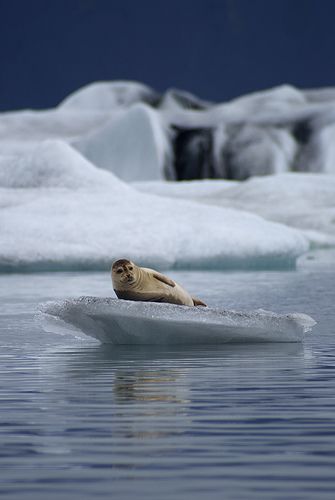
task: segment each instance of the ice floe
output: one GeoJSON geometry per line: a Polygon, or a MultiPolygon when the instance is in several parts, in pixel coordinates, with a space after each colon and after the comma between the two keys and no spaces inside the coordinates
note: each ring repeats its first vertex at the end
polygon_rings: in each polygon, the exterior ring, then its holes
{"type": "Polygon", "coordinates": [[[146,302],[134,302],[110,298],[82,297],[60,302],[47,303],[40,306],[40,318],[44,327],[48,331],[58,333],[81,332],[97,339],[102,343],[115,344],[213,344],[249,342],[302,342],[305,333],[309,332],[316,323],[309,315],[296,313],[283,315],[263,310],[247,311],[237,311],[221,309],[201,308],[146,302]]]}

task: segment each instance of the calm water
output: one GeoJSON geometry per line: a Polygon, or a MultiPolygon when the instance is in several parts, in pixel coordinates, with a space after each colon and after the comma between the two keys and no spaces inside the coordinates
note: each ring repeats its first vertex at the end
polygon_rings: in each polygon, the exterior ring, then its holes
{"type": "Polygon", "coordinates": [[[296,311],[309,313],[318,321],[318,326],[304,344],[270,344],[211,347],[146,348],[101,346],[92,339],[46,334],[33,317],[38,302],[83,294],[109,296],[111,289],[108,273],[61,273],[33,275],[0,275],[0,333],[1,337],[0,392],[1,411],[0,418],[0,492],[3,498],[24,499],[48,498],[185,499],[221,498],[232,499],[333,499],[335,494],[335,255],[329,252],[320,252],[301,260],[296,272],[212,273],[168,273],[211,305],[240,309],[265,308],[280,312],[296,311]]]}

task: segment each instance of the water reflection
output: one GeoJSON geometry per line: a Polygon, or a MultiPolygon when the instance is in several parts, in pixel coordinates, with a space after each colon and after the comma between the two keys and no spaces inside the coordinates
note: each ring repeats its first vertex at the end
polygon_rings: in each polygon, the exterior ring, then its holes
{"type": "MultiPolygon", "coordinates": [[[[239,385],[250,389],[257,388],[257,384],[271,383],[272,377],[281,375],[282,380],[290,380],[294,374],[297,383],[305,381],[306,371],[315,365],[312,350],[299,343],[289,344],[260,344],[242,345],[170,347],[160,346],[114,346],[100,345],[77,349],[71,346],[66,349],[57,347],[50,348],[38,358],[41,374],[50,385],[71,384],[75,383],[90,387],[94,385],[103,388],[103,396],[116,404],[124,404],[132,402],[158,402],[188,404],[191,399],[190,390],[196,390],[197,381],[209,384],[211,391],[224,387],[229,389],[239,385]]],[[[94,395],[95,401],[101,394],[101,390],[94,395]]]]}
{"type": "Polygon", "coordinates": [[[154,371],[139,371],[135,373],[132,371],[120,371],[116,372],[114,380],[114,393],[116,397],[116,401],[120,403],[132,401],[147,401],[176,402],[186,402],[186,400],[178,398],[176,394],[171,394],[171,386],[178,384],[178,372],[175,370],[156,370],[154,371]]]}

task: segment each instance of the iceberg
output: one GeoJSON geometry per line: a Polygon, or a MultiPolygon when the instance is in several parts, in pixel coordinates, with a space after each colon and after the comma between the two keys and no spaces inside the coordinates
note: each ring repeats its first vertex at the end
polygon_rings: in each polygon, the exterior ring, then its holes
{"type": "Polygon", "coordinates": [[[136,104],[114,117],[107,123],[89,135],[72,142],[73,146],[98,167],[111,171],[125,182],[143,180],[151,180],[169,178],[174,178],[174,172],[172,164],[173,155],[167,132],[163,127],[160,116],[156,111],[144,104],[136,104]]]}
{"type": "Polygon", "coordinates": [[[335,123],[335,114],[333,111],[332,115],[333,123],[328,124],[321,126],[318,124],[313,126],[314,130],[310,134],[309,140],[300,151],[296,163],[296,171],[317,172],[322,172],[328,174],[335,174],[335,123]]]}
{"type": "Polygon", "coordinates": [[[58,333],[81,332],[98,340],[102,343],[118,345],[123,344],[163,345],[170,344],[209,344],[261,342],[301,342],[305,334],[310,331],[316,323],[309,315],[294,313],[285,315],[263,310],[247,311],[237,311],[221,309],[187,307],[170,304],[147,302],[133,302],[111,298],[81,297],[77,299],[41,304],[39,317],[42,321],[43,327],[48,331],[58,333]]]}
{"type": "Polygon", "coordinates": [[[195,109],[185,109],[178,107],[170,100],[170,105],[162,109],[162,118],[177,132],[172,138],[178,153],[175,158],[176,177],[179,179],[212,178],[244,179],[254,175],[266,175],[288,171],[306,171],[334,173],[333,167],[334,151],[333,144],[334,130],[335,102],[333,89],[320,89],[316,91],[301,91],[289,85],[284,85],[275,88],[243,96],[226,103],[195,109]],[[184,165],[189,166],[185,171],[184,165]]]}
{"type": "Polygon", "coordinates": [[[102,110],[111,109],[119,107],[128,107],[138,102],[145,102],[153,105],[159,102],[159,94],[149,87],[138,82],[128,81],[101,81],[93,83],[87,85],[74,92],[67,97],[59,104],[59,108],[75,110],[102,110]]]}
{"type": "Polygon", "coordinates": [[[252,178],[246,181],[214,195],[204,197],[203,202],[223,206],[228,206],[258,214],[268,220],[276,221],[303,230],[313,244],[323,244],[335,245],[335,176],[323,174],[287,173],[278,176],[258,177],[252,178]]]}
{"type": "Polygon", "coordinates": [[[144,267],[196,269],[229,269],[233,268],[256,269],[290,268],[294,266],[297,257],[308,250],[308,239],[297,231],[278,224],[268,222],[257,216],[236,210],[202,206],[191,202],[165,200],[157,197],[125,190],[94,189],[61,189],[57,188],[35,189],[0,189],[0,223],[1,229],[0,252],[0,271],[83,270],[107,270],[112,261],[125,256],[144,267]]]}
{"type": "Polygon", "coordinates": [[[173,88],[166,91],[162,97],[159,102],[159,109],[167,109],[169,110],[174,109],[178,110],[181,109],[204,110],[210,107],[214,104],[201,99],[189,92],[173,88]]]}
{"type": "Polygon", "coordinates": [[[161,268],[212,269],[267,269],[293,267],[297,258],[312,245],[334,245],[334,157],[335,90],[302,91],[287,85],[243,97],[219,105],[205,102],[184,91],[170,89],[161,96],[147,86],[134,82],[99,82],[78,90],[54,109],[39,111],[26,110],[12,113],[0,113],[0,271],[76,270],[107,269],[114,258],[127,257],[144,266],[161,268]],[[175,184],[165,179],[222,178],[227,180],[175,184]],[[322,175],[292,171],[321,171],[322,175]],[[251,181],[235,182],[252,175],[251,181]]]}
{"type": "Polygon", "coordinates": [[[200,200],[205,196],[211,197],[217,194],[221,196],[223,190],[231,188],[232,186],[236,186],[240,184],[238,181],[230,181],[218,179],[201,179],[203,180],[181,181],[176,182],[168,181],[138,181],[130,183],[130,185],[140,192],[154,194],[158,196],[191,200],[196,201],[200,200]]]}
{"type": "Polygon", "coordinates": [[[0,183],[0,224],[1,229],[0,250],[0,271],[78,270],[108,269],[112,261],[118,258],[127,257],[144,267],[197,269],[264,268],[293,267],[297,257],[308,250],[308,239],[298,231],[240,210],[203,205],[187,200],[174,200],[139,192],[109,172],[95,167],[66,143],[46,141],[31,156],[18,158],[16,164],[12,157],[4,161],[0,183]]]}
{"type": "Polygon", "coordinates": [[[47,140],[40,143],[29,152],[19,155],[6,156],[0,157],[0,187],[7,188],[66,188],[75,190],[79,188],[101,188],[102,186],[127,190],[127,186],[119,180],[112,174],[97,168],[87,160],[78,152],[65,142],[60,140],[47,140]]]}
{"type": "Polygon", "coordinates": [[[99,167],[109,169],[127,181],[158,179],[182,179],[213,178],[244,179],[254,175],[276,174],[291,171],[334,173],[335,88],[300,91],[288,84],[243,96],[224,103],[209,103],[183,90],[169,89],[162,95],[144,84],[130,81],[94,82],[74,92],[53,109],[37,111],[28,110],[0,113],[0,144],[2,156],[30,152],[41,140],[60,139],[73,145],[99,167]]]}
{"type": "Polygon", "coordinates": [[[255,177],[242,182],[217,180],[173,182],[148,182],[134,183],[133,186],[140,191],[172,198],[185,199],[216,206],[233,208],[256,214],[268,220],[277,222],[300,229],[314,246],[335,246],[335,176],[323,174],[301,173],[292,172],[273,176],[255,177]]]}
{"type": "MultiPolygon", "coordinates": [[[[91,111],[80,110],[80,111],[55,108],[56,109],[34,111],[30,110],[0,113],[0,141],[1,155],[14,155],[29,152],[33,149],[41,142],[47,140],[62,140],[70,143],[71,142],[94,131],[111,119],[111,113],[105,110],[91,111]]],[[[113,115],[117,115],[116,110],[113,115]]]]}
{"type": "Polygon", "coordinates": [[[228,179],[243,180],[253,176],[259,176],[282,173],[292,169],[298,147],[295,140],[288,131],[282,129],[269,126],[263,126],[247,124],[240,126],[235,126],[233,131],[231,131],[229,141],[226,136],[226,130],[223,131],[223,139],[221,136],[218,128],[214,138],[213,150],[216,151],[215,162],[215,171],[220,172],[221,176],[228,179]]]}

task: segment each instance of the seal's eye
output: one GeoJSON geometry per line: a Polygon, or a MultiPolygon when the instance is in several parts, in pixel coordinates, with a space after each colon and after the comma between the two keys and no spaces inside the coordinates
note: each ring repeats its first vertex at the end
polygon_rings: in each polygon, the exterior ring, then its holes
{"type": "Polygon", "coordinates": [[[132,271],[133,269],[132,265],[131,267],[130,265],[129,270],[132,271]]]}
{"type": "Polygon", "coordinates": [[[117,272],[119,274],[123,273],[122,272],[122,269],[118,269],[117,272]]]}

